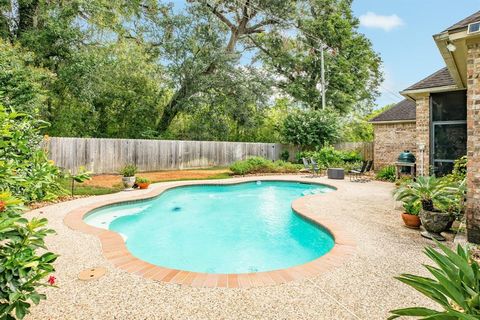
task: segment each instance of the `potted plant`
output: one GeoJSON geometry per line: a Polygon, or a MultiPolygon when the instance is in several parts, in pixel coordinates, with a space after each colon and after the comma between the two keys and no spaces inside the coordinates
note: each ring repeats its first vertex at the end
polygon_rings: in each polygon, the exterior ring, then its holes
{"type": "Polygon", "coordinates": [[[136,183],[140,189],[147,189],[149,186],[151,182],[148,178],[142,177],[137,177],[136,179],[136,183]]]}
{"type": "Polygon", "coordinates": [[[120,170],[120,174],[124,175],[123,176],[122,181],[125,188],[126,189],[130,190],[132,189],[134,185],[136,180],[135,175],[137,171],[137,167],[135,165],[131,164],[127,164],[120,170]]]}
{"type": "Polygon", "coordinates": [[[419,217],[420,209],[420,204],[421,203],[417,202],[406,201],[403,205],[404,209],[404,213],[402,213],[402,218],[404,222],[406,227],[414,229],[418,229],[421,225],[421,221],[419,217]]]}
{"type": "Polygon", "coordinates": [[[451,220],[451,214],[446,212],[441,212],[435,207],[435,203],[440,205],[444,205],[451,201],[453,194],[453,188],[449,187],[444,181],[433,176],[424,177],[416,177],[416,181],[402,185],[395,192],[395,199],[397,200],[421,203],[421,209],[419,214],[421,223],[426,230],[421,233],[424,237],[441,241],[445,241],[444,237],[440,235],[440,232],[445,231],[447,226],[451,220]]]}

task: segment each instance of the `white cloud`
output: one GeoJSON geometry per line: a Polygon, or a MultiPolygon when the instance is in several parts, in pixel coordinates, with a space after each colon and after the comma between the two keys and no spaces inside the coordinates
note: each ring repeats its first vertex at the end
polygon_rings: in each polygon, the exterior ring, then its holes
{"type": "Polygon", "coordinates": [[[367,12],[367,13],[359,17],[361,26],[372,28],[379,28],[384,30],[388,32],[389,31],[397,27],[404,25],[403,21],[400,17],[395,14],[391,15],[378,15],[372,12],[367,12]]]}

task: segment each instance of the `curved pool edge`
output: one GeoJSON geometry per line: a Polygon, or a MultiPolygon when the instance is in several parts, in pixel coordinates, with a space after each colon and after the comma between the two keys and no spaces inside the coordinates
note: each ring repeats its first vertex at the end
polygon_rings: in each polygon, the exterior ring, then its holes
{"type": "Polygon", "coordinates": [[[277,176],[279,177],[257,177],[235,178],[227,180],[197,181],[183,181],[171,183],[161,183],[153,185],[149,192],[140,194],[136,192],[119,192],[119,198],[100,202],[70,211],[64,218],[64,224],[74,230],[97,236],[101,243],[103,256],[116,267],[127,272],[141,276],[147,279],[195,287],[246,288],[280,284],[301,279],[313,277],[342,264],[355,253],[356,245],[353,239],[341,226],[330,219],[315,214],[320,208],[312,208],[309,204],[309,199],[318,197],[327,198],[330,193],[319,195],[311,195],[298,198],[292,202],[292,208],[295,213],[327,230],[333,236],[335,244],[331,250],[321,257],[301,265],[279,270],[252,273],[232,274],[210,274],[186,271],[157,266],[137,258],[130,253],[121,235],[113,231],[102,229],[86,224],[82,219],[93,211],[103,207],[127,202],[147,200],[158,196],[170,189],[183,186],[200,185],[230,185],[255,181],[277,181],[319,184],[338,189],[324,182],[307,181],[299,178],[277,176]]]}

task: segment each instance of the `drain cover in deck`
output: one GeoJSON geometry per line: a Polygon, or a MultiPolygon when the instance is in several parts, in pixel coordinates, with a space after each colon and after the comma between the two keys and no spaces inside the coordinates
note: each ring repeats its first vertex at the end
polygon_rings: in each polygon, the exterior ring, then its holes
{"type": "Polygon", "coordinates": [[[106,269],[101,267],[97,268],[94,268],[86,269],[80,272],[78,278],[81,280],[85,281],[97,279],[105,275],[106,271],[106,269]]]}

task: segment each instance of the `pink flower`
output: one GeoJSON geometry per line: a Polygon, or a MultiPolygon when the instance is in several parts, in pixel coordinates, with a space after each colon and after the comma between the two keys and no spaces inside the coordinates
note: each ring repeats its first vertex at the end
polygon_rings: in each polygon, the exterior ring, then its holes
{"type": "Polygon", "coordinates": [[[51,276],[50,276],[47,281],[49,284],[53,286],[55,284],[56,278],[57,277],[51,276]]]}

